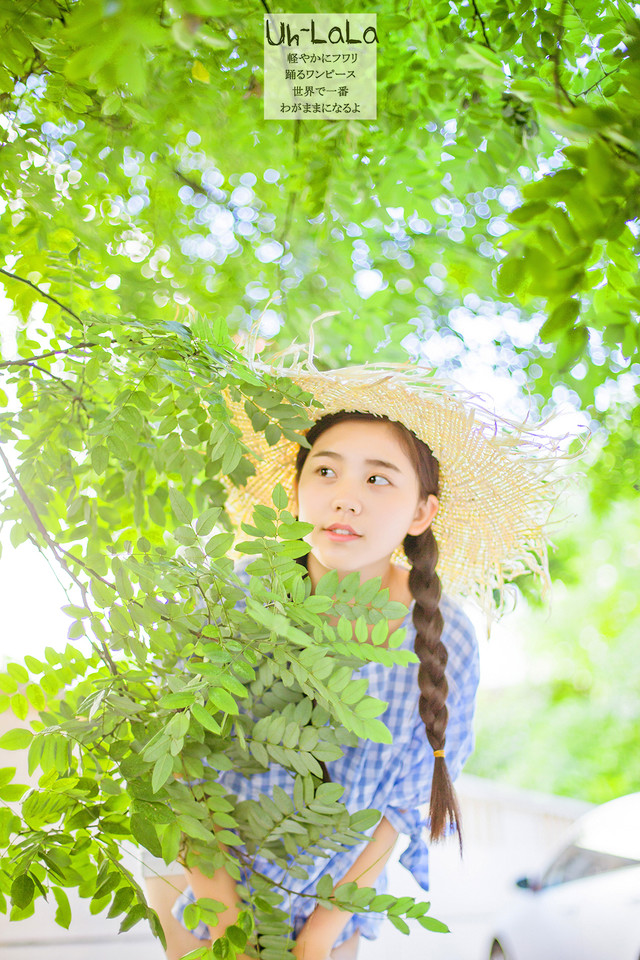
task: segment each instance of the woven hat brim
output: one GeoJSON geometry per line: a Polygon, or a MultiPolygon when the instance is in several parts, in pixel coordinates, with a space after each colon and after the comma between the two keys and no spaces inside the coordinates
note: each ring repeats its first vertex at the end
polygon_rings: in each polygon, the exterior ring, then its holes
{"type": "MultiPolygon", "coordinates": [[[[491,618],[502,605],[505,583],[530,570],[542,578],[543,591],[548,585],[547,545],[550,514],[566,481],[557,471],[559,461],[558,442],[535,430],[488,413],[468,396],[458,396],[451,384],[437,380],[433,372],[407,364],[373,364],[321,372],[301,364],[286,368],[254,362],[252,369],[286,377],[321,402],[322,408],[304,405],[309,419],[314,421],[328,413],[362,411],[402,423],[429,446],[440,465],[440,507],[432,526],[439,548],[438,573],[447,594],[474,598],[491,618]]],[[[251,521],[255,504],[271,504],[271,494],[277,483],[282,483],[292,507],[297,444],[284,437],[271,447],[262,432],[255,432],[241,402],[234,401],[227,390],[225,396],[234,424],[238,427],[257,473],[241,488],[227,483],[227,510],[234,526],[251,521]]],[[[401,547],[393,559],[409,566],[401,547]]]]}

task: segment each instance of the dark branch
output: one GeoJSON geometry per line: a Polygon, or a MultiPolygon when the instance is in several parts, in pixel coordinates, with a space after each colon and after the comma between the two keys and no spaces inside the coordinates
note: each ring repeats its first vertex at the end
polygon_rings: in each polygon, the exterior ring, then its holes
{"type": "Polygon", "coordinates": [[[567,3],[567,0],[562,0],[559,15],[559,21],[560,25],[559,34],[556,40],[555,48],[551,56],[553,67],[554,85],[557,93],[561,92],[570,106],[575,107],[575,103],[562,83],[560,77],[560,59],[562,52],[562,44],[564,33],[564,16],[567,3]]]}
{"type": "Polygon", "coordinates": [[[607,72],[607,71],[604,72],[602,77],[598,78],[600,79],[594,83],[589,87],[579,93],[577,96],[581,97],[586,95],[599,85],[602,81],[616,72],[621,69],[622,63],[613,69],[607,72]]]}
{"type": "Polygon", "coordinates": [[[477,5],[476,0],[472,0],[472,4],[475,12],[474,19],[479,19],[485,43],[488,49],[494,50],[493,49],[489,40],[484,21],[482,15],[479,10],[477,5]]]}
{"type": "Polygon", "coordinates": [[[62,310],[70,315],[79,322],[81,322],[77,314],[54,297],[44,291],[34,283],[24,278],[14,274],[0,267],[0,274],[1,274],[25,284],[37,291],[40,296],[58,305],[62,310]]]}
{"type": "Polygon", "coordinates": [[[34,363],[28,365],[33,369],[35,369],[59,382],[63,387],[73,395],[74,399],[80,399],[73,389],[60,377],[54,374],[50,371],[34,363]]]}
{"type": "MultiPolygon", "coordinates": [[[[83,562],[62,547],[52,539],[41,520],[34,505],[13,469],[2,449],[0,447],[0,457],[21,498],[26,506],[39,532],[66,573],[82,592],[84,598],[86,594],[86,587],[71,569],[65,558],[69,558],[87,570],[90,574],[109,586],[111,585],[83,562]]],[[[118,674],[117,669],[105,644],[101,641],[99,653],[101,652],[109,668],[114,675],[118,674]]],[[[92,641],[92,646],[96,649],[95,645],[92,641]]]]}
{"type": "Polygon", "coordinates": [[[211,199],[207,191],[200,184],[186,176],[180,171],[174,168],[173,172],[177,179],[178,179],[184,184],[188,186],[197,194],[204,196],[209,200],[211,199]]]}
{"type": "Polygon", "coordinates": [[[0,362],[0,369],[15,366],[28,366],[53,356],[62,356],[73,352],[78,349],[90,348],[96,345],[89,342],[82,342],[70,348],[61,350],[54,350],[29,358],[24,358],[16,360],[9,360],[0,362]]]}

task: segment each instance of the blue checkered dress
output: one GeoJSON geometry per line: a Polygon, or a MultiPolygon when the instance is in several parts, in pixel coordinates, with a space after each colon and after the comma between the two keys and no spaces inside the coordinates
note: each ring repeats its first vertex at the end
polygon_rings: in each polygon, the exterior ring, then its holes
{"type": "MultiPolygon", "coordinates": [[[[343,747],[344,756],[326,764],[332,780],[345,787],[341,800],[351,813],[368,808],[379,810],[399,833],[408,836],[409,842],[399,860],[413,875],[423,889],[429,889],[428,848],[423,835],[429,819],[424,808],[429,801],[434,758],[418,710],[418,664],[388,666],[373,662],[362,665],[353,675],[369,679],[368,694],[389,704],[381,718],[393,735],[393,744],[382,744],[364,740],[355,747],[343,747]]],[[[479,673],[478,648],[474,628],[459,606],[443,595],[440,606],[444,621],[442,639],[448,650],[447,678],[449,687],[447,702],[449,716],[446,737],[445,758],[451,778],[456,779],[474,744],[472,724],[479,673]]],[[[288,912],[296,937],[316,903],[297,894],[314,892],[322,874],[330,873],[335,882],[342,879],[364,848],[359,845],[334,854],[329,858],[318,857],[314,866],[307,866],[308,880],[299,880],[287,875],[280,867],[258,856],[255,863],[255,869],[296,891],[296,895],[284,894],[281,908],[288,912]]],[[[261,792],[271,796],[275,784],[292,795],[293,776],[281,766],[273,764],[269,769],[248,779],[235,771],[222,772],[218,780],[240,800],[258,799],[261,792]]],[[[368,939],[375,940],[384,917],[380,914],[352,915],[334,946],[338,946],[358,930],[368,939]]],[[[412,621],[413,601],[403,625],[408,630],[402,648],[413,650],[416,631],[412,621]]],[[[180,921],[186,905],[194,899],[188,887],[174,904],[173,913],[180,921]]],[[[251,558],[238,564],[235,572],[247,587],[250,579],[245,569],[251,558]]],[[[375,885],[379,894],[387,891],[387,878],[384,870],[375,885]]],[[[202,923],[192,932],[201,939],[209,938],[207,927],[202,923]]],[[[244,608],[242,599],[237,607],[244,608]]]]}

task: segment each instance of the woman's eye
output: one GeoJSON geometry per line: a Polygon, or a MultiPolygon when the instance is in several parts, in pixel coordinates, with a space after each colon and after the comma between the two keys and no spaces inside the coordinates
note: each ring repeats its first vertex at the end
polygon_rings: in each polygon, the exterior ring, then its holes
{"type": "MultiPolygon", "coordinates": [[[[320,466],[316,472],[324,477],[330,476],[326,471],[333,473],[332,467],[324,466],[320,466]]],[[[369,477],[369,480],[374,479],[381,480],[386,485],[390,485],[390,481],[386,478],[381,475],[373,475],[369,477]]],[[[373,484],[376,485],[381,485],[379,484],[373,484]]]]}

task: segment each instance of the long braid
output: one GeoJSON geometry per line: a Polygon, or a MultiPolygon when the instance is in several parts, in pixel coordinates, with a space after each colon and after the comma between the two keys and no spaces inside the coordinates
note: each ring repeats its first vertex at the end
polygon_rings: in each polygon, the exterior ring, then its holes
{"type": "MultiPolygon", "coordinates": [[[[444,751],[448,713],[446,704],[448,685],[445,673],[448,657],[447,649],[441,639],[444,621],[439,607],[441,584],[435,569],[438,556],[438,547],[431,528],[427,528],[420,536],[407,535],[403,544],[405,553],[412,565],[409,577],[409,588],[415,600],[413,622],[416,629],[414,648],[419,659],[418,684],[420,689],[419,712],[424,723],[427,737],[434,752],[444,751]]],[[[461,818],[458,803],[443,755],[435,756],[430,799],[430,840],[435,841],[445,836],[449,825],[456,829],[462,852],[461,818]]]]}

